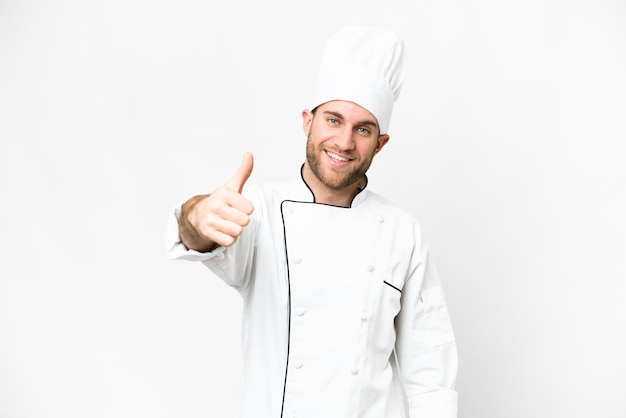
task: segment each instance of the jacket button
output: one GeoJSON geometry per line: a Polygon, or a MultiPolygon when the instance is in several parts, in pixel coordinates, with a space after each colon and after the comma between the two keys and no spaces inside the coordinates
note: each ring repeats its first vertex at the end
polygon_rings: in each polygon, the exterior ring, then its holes
{"type": "Polygon", "coordinates": [[[377,217],[377,221],[380,223],[383,223],[384,221],[384,217],[382,215],[378,215],[377,217]]]}
{"type": "Polygon", "coordinates": [[[300,361],[299,361],[295,363],[294,366],[297,369],[301,369],[303,367],[303,363],[300,361]]]}
{"type": "Polygon", "coordinates": [[[298,316],[303,316],[305,313],[306,312],[304,308],[300,307],[296,308],[296,311],[295,311],[298,316]]]}
{"type": "Polygon", "coordinates": [[[373,272],[375,269],[376,268],[372,265],[368,265],[366,268],[367,271],[369,272],[373,272]]]}
{"type": "Polygon", "coordinates": [[[358,375],[359,371],[356,367],[351,370],[351,374],[355,376],[358,375]]]}
{"type": "Polygon", "coordinates": [[[292,260],[294,264],[300,264],[302,262],[302,258],[298,257],[294,257],[293,260],[292,260]]]}

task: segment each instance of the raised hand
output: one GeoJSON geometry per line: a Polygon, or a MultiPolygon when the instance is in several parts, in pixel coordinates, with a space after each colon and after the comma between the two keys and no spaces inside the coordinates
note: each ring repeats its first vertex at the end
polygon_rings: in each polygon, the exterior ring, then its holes
{"type": "Polygon", "coordinates": [[[188,248],[203,252],[212,250],[219,246],[227,247],[233,245],[250,221],[250,216],[254,209],[253,204],[240,193],[253,170],[253,156],[249,153],[245,153],[240,167],[229,181],[208,195],[200,195],[192,197],[183,205],[181,215],[179,219],[179,231],[182,242],[188,248]]]}

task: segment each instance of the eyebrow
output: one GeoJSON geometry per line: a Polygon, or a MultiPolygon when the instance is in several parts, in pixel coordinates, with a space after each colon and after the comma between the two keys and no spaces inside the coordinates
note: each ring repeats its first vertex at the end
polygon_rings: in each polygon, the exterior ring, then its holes
{"type": "MultiPolygon", "coordinates": [[[[369,125],[374,127],[377,128],[378,126],[376,122],[370,119],[365,119],[367,120],[360,121],[355,124],[355,125],[360,126],[365,125],[369,125]]],[[[327,114],[329,114],[343,120],[344,116],[340,113],[335,111],[326,110],[322,113],[327,114]]]]}

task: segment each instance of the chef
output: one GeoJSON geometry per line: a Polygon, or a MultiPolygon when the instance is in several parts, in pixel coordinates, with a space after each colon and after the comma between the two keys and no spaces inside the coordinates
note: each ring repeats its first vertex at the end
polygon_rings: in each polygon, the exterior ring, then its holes
{"type": "Polygon", "coordinates": [[[389,142],[388,130],[394,102],[400,91],[406,69],[403,43],[388,29],[350,25],[327,40],[312,101],[302,113],[303,129],[307,138],[306,159],[293,181],[262,185],[245,185],[253,168],[253,157],[248,152],[233,177],[211,194],[194,196],[175,210],[166,233],[167,249],[169,258],[200,261],[243,297],[243,371],[238,418],[453,418],[457,416],[457,393],[455,389],[457,366],[456,345],[440,280],[416,219],[367,188],[366,173],[375,155],[389,142]]]}

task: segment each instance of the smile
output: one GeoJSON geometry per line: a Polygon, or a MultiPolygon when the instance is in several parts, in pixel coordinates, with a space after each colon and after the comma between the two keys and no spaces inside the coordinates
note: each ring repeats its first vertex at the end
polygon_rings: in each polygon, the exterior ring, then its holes
{"type": "Polygon", "coordinates": [[[350,159],[346,158],[334,153],[327,150],[326,149],[326,154],[333,160],[339,162],[348,162],[349,160],[350,159]]]}

